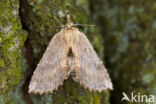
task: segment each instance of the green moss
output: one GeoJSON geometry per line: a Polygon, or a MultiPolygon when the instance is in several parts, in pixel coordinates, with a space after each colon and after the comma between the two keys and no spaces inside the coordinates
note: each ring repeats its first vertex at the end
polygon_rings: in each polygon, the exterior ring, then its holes
{"type": "Polygon", "coordinates": [[[0,66],[3,67],[4,67],[5,63],[4,65],[4,60],[0,60],[0,66]]]}
{"type": "Polygon", "coordinates": [[[1,27],[0,40],[1,45],[0,52],[1,52],[0,57],[0,69],[1,67],[0,74],[0,88],[3,90],[0,90],[1,95],[0,96],[0,101],[6,104],[16,104],[13,102],[13,98],[10,95],[11,92],[15,92],[14,91],[16,87],[19,83],[20,82],[22,73],[21,74],[22,69],[22,65],[21,63],[22,61],[21,48],[23,45],[24,41],[26,38],[26,34],[21,28],[20,20],[18,14],[19,1],[18,0],[10,1],[6,0],[2,0],[0,6],[0,29],[1,27]]]}
{"type": "MultiPolygon", "coordinates": [[[[92,21],[88,18],[91,17],[89,6],[89,2],[81,0],[82,1],[64,0],[56,0],[48,1],[42,0],[41,4],[35,0],[22,0],[22,6],[21,4],[22,10],[25,12],[22,12],[22,19],[29,31],[29,36],[31,47],[32,45],[33,57],[34,62],[36,65],[42,56],[52,36],[60,30],[61,29],[56,27],[59,26],[59,25],[55,19],[54,20],[54,16],[58,19],[60,23],[65,24],[66,19],[65,18],[66,15],[68,10],[72,20],[76,25],[76,23],[83,24],[94,24],[89,22],[92,21]],[[82,4],[86,6],[82,7],[82,4]]],[[[94,93],[82,88],[79,84],[74,82],[74,81],[70,79],[65,81],[63,87],[59,87],[59,89],[53,93],[51,98],[51,95],[47,95],[46,98],[44,96],[33,95],[32,93],[31,97],[34,104],[42,104],[48,102],[49,102],[50,96],[53,103],[54,104],[64,104],[62,103],[71,104],[93,104],[95,99],[94,94],[94,93]]],[[[94,46],[96,50],[102,59],[104,57],[103,52],[104,54],[103,40],[99,34],[99,32],[96,27],[81,27],[79,30],[85,33],[94,46]]],[[[104,102],[100,104],[109,104],[109,95],[107,92],[106,94],[100,93],[96,93],[97,96],[99,96],[100,102],[104,102]]],[[[28,69],[29,71],[27,72],[31,72],[33,70],[28,69]]],[[[24,74],[27,75],[27,73],[24,74]]]]}
{"type": "Polygon", "coordinates": [[[139,92],[142,94],[154,94],[151,92],[155,92],[155,89],[156,85],[154,81],[156,80],[156,77],[153,77],[156,75],[155,64],[156,63],[155,59],[156,55],[155,50],[156,45],[155,42],[156,37],[155,32],[156,32],[154,26],[155,19],[154,19],[156,15],[154,12],[156,9],[156,7],[152,4],[156,1],[152,0],[149,2],[150,1],[137,1],[133,0],[129,1],[123,0],[115,0],[111,1],[107,0],[91,0],[92,4],[97,4],[92,7],[96,17],[96,21],[99,22],[101,29],[101,34],[105,34],[103,35],[105,50],[105,54],[107,61],[106,60],[107,65],[111,71],[111,77],[112,75],[115,90],[112,94],[112,99],[113,99],[115,103],[121,103],[122,93],[123,91],[127,93],[129,95],[132,91],[139,92]]]}
{"type": "Polygon", "coordinates": [[[99,100],[101,100],[99,96],[96,94],[94,94],[94,100],[95,98],[94,103],[95,104],[101,104],[101,101],[99,100]]]}
{"type": "Polygon", "coordinates": [[[92,93],[91,93],[87,90],[83,89],[79,84],[75,82],[70,78],[70,79],[65,81],[64,84],[64,86],[63,87],[59,87],[59,88],[53,95],[53,99],[61,99],[59,100],[54,100],[53,103],[56,104],[61,104],[65,102],[68,104],[69,103],[82,104],[86,104],[93,103],[93,98],[92,93]],[[63,93],[65,94],[62,94],[63,93]]]}

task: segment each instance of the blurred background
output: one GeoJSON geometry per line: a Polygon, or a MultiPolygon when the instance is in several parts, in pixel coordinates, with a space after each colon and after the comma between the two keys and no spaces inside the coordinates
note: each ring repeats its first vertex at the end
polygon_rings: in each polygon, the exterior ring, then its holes
{"type": "MultiPolygon", "coordinates": [[[[130,99],[132,92],[136,95],[146,95],[149,99],[151,95],[156,96],[156,0],[0,0],[0,104],[139,104],[139,102],[130,102],[125,100],[121,102],[123,95],[123,91],[130,99]],[[60,30],[58,22],[53,18],[56,17],[63,24],[65,23],[66,11],[69,12],[74,23],[85,24],[94,24],[97,26],[79,27],[79,30],[85,33],[98,54],[103,61],[109,73],[113,83],[114,89],[113,91],[105,91],[101,93],[95,92],[90,92],[89,90],[85,89],[75,82],[70,78],[64,82],[64,85],[59,87],[59,89],[51,94],[45,95],[40,95],[28,94],[28,87],[31,77],[49,42],[53,35],[60,30]]],[[[147,102],[144,98],[142,104],[156,104],[156,97],[154,102],[147,102]]],[[[140,99],[137,96],[136,99],[140,99]]]]}

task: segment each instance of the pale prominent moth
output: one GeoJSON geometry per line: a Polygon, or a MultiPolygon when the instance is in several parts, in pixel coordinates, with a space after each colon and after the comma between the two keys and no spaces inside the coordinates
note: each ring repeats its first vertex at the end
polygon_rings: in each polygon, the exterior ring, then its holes
{"type": "Polygon", "coordinates": [[[68,14],[67,17],[67,21],[66,25],[62,26],[62,28],[60,32],[56,33],[52,39],[51,40],[42,58],[36,68],[32,77],[29,87],[29,93],[37,93],[42,94],[47,93],[51,93],[58,88],[59,85],[63,85],[63,81],[68,77],[71,72],[73,72],[76,76],[72,78],[77,82],[78,82],[86,88],[87,88],[92,91],[97,91],[101,92],[102,90],[113,89],[113,86],[106,69],[103,64],[99,57],[97,55],[87,38],[83,33],[78,30],[70,20],[70,18],[68,14]]]}

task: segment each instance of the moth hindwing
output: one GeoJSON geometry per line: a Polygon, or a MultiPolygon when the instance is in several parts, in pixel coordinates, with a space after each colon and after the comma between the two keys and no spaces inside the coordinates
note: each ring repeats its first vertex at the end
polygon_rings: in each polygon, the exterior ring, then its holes
{"type": "Polygon", "coordinates": [[[76,77],[74,77],[74,80],[78,82],[86,88],[87,88],[91,90],[102,92],[100,91],[108,89],[113,89],[112,83],[108,73],[102,62],[97,55],[90,43],[85,35],[76,28],[73,25],[69,18],[69,16],[67,16],[67,21],[66,25],[63,26],[60,32],[56,33],[50,42],[42,58],[36,68],[32,77],[29,87],[29,92],[32,93],[37,93],[41,94],[46,93],[52,93],[53,90],[57,89],[59,85],[63,85],[63,81],[68,77],[71,72],[75,73],[76,77]]]}

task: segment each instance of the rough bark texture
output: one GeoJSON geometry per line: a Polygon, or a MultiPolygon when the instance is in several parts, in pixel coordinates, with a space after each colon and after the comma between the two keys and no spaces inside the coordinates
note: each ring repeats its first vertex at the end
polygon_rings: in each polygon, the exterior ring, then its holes
{"type": "Polygon", "coordinates": [[[97,24],[97,27],[83,27],[78,28],[85,33],[100,56],[105,60],[106,66],[110,75],[113,80],[114,90],[111,95],[111,104],[121,104],[122,92],[126,92],[129,97],[131,92],[145,94],[151,94],[156,95],[156,56],[156,15],[155,10],[156,12],[155,0],[146,0],[142,1],[130,0],[79,0],[5,0],[1,0],[0,3],[0,104],[109,104],[109,92],[98,93],[90,92],[82,87],[71,79],[71,78],[65,81],[63,86],[59,87],[59,89],[52,94],[44,95],[35,95],[27,93],[29,82],[33,72],[42,56],[50,40],[54,34],[60,30],[59,25],[54,18],[55,15],[63,25],[65,22],[66,11],[68,10],[74,23],[87,24],[97,24]],[[22,30],[27,30],[28,36],[25,34],[27,33],[22,30]],[[20,49],[25,46],[22,51],[20,49]],[[26,57],[22,59],[23,56],[26,57]],[[22,24],[23,29],[21,27],[22,24]]]}
{"type": "MultiPolygon", "coordinates": [[[[100,104],[102,103],[109,104],[109,93],[108,91],[101,93],[95,93],[83,88],[80,85],[69,78],[69,79],[65,81],[63,86],[59,87],[59,89],[52,94],[44,95],[40,96],[27,93],[27,88],[32,74],[36,66],[43,54],[50,40],[54,34],[61,29],[56,26],[60,26],[54,18],[55,15],[63,25],[65,22],[66,11],[70,11],[69,12],[74,23],[87,24],[91,24],[89,16],[91,16],[89,8],[89,3],[86,1],[78,1],[68,0],[70,1],[64,0],[65,1],[59,0],[21,0],[20,2],[17,0],[3,0],[0,5],[2,6],[1,11],[1,17],[3,17],[1,20],[4,25],[11,23],[7,25],[7,28],[2,27],[3,25],[1,25],[2,37],[1,47],[2,53],[1,59],[2,57],[1,66],[1,70],[0,74],[4,77],[1,77],[1,89],[2,87],[0,100],[2,104],[45,104],[65,104],[63,103],[70,104],[100,104]],[[23,50],[23,55],[26,58],[22,60],[21,52],[21,48],[25,40],[25,36],[21,28],[21,23],[23,27],[28,33],[28,37],[25,43],[25,47],[23,50]],[[8,27],[9,26],[16,26],[15,29],[8,27]],[[3,18],[12,18],[7,20],[3,20],[3,18]],[[7,41],[4,41],[4,37],[6,37],[7,41]],[[9,37],[7,37],[8,32],[9,30],[9,37]],[[23,63],[23,72],[22,69],[22,61],[23,63]],[[22,75],[23,79],[21,80],[22,75]],[[7,49],[11,49],[11,51],[7,49]]],[[[98,32],[97,28],[89,27],[79,29],[84,32],[89,38],[96,49],[102,58],[103,56],[103,52],[102,39],[98,32]]]]}
{"type": "MultiPolygon", "coordinates": [[[[23,45],[26,38],[26,34],[21,28],[21,26],[18,9],[19,7],[19,1],[17,0],[1,0],[0,3],[0,104],[15,104],[16,102],[13,98],[18,96],[14,96],[14,92],[16,89],[16,87],[19,83],[22,77],[22,61],[21,48],[23,45]]],[[[18,94],[19,93],[15,94],[18,95],[18,94]]]]}
{"type": "MultiPolygon", "coordinates": [[[[156,15],[156,5],[154,0],[147,1],[147,0],[143,1],[139,1],[133,0],[130,1],[126,0],[110,0],[112,1],[106,0],[91,0],[93,5],[92,10],[96,15],[95,19],[99,25],[101,31],[100,31],[103,35],[105,50],[105,58],[106,64],[108,69],[111,69],[111,75],[113,78],[113,83],[115,89],[111,95],[111,103],[120,104],[123,96],[121,92],[125,92],[130,98],[132,92],[137,95],[139,92],[142,96],[143,94],[150,95],[156,95],[156,58],[156,19],[155,21],[156,15]]],[[[126,100],[122,103],[128,103],[126,100]]],[[[133,102],[129,104],[133,104],[133,102]]]]}
{"type": "MultiPolygon", "coordinates": [[[[54,16],[56,16],[60,22],[64,24],[65,23],[66,11],[70,11],[69,12],[74,23],[89,24],[89,20],[90,12],[88,6],[89,6],[88,2],[84,1],[78,1],[68,0],[61,1],[63,0],[40,0],[36,1],[28,0],[22,0],[21,3],[21,18],[25,29],[29,31],[28,42],[31,45],[33,57],[32,59],[34,68],[30,69],[27,69],[31,71],[35,69],[36,65],[39,61],[42,56],[44,51],[53,35],[61,29],[57,28],[58,24],[59,25],[55,19],[54,20],[54,16]],[[83,3],[84,7],[82,9],[82,5],[83,3]]],[[[103,92],[102,94],[89,92],[89,91],[83,88],[77,83],[76,83],[72,80],[67,80],[66,82],[65,80],[63,87],[59,87],[59,89],[51,95],[51,94],[43,96],[31,95],[30,94],[33,103],[36,104],[42,104],[47,102],[55,104],[64,104],[62,103],[71,104],[73,103],[78,104],[85,104],[94,103],[98,104],[101,102],[109,103],[109,93],[107,92],[103,92]]],[[[103,54],[102,40],[101,40],[100,36],[97,31],[97,30],[91,27],[87,27],[89,28],[84,28],[87,30],[82,29],[87,35],[88,37],[89,35],[91,40],[92,38],[93,43],[101,55],[103,54]]]]}

